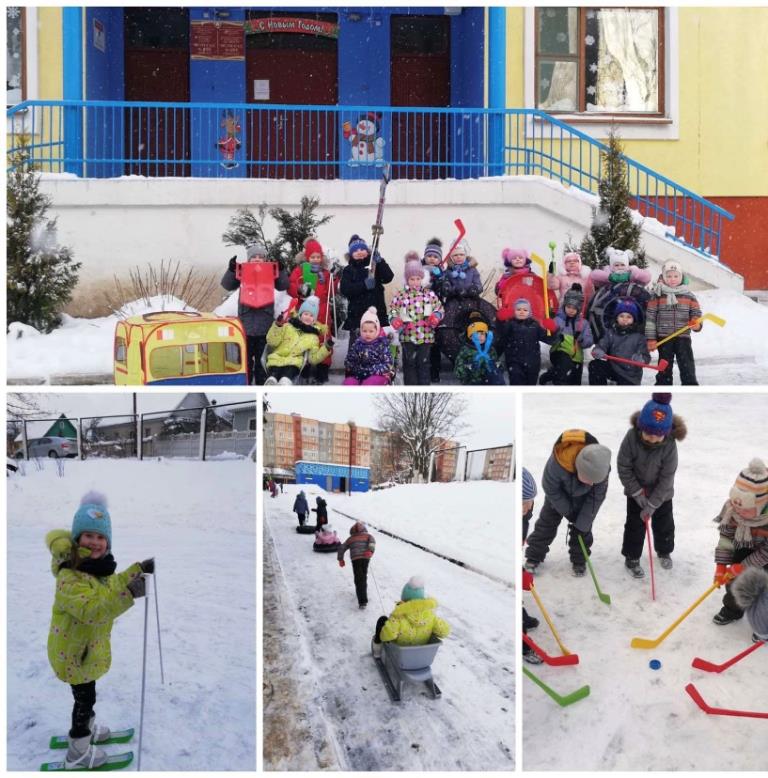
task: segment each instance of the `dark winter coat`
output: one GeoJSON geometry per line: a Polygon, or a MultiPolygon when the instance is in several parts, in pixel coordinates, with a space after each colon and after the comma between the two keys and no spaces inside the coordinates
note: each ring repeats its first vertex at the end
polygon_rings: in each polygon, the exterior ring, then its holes
{"type": "Polygon", "coordinates": [[[482,283],[480,275],[476,268],[472,266],[469,260],[459,267],[452,266],[447,269],[442,277],[440,288],[440,294],[446,301],[454,298],[479,296],[482,291],[482,283]]]}
{"type": "Polygon", "coordinates": [[[643,489],[649,503],[654,509],[659,507],[665,502],[672,499],[674,494],[674,478],[678,464],[677,441],[681,441],[687,436],[687,428],[682,418],[674,414],[671,431],[660,444],[651,444],[644,441],[637,424],[641,411],[636,411],[630,418],[631,427],[627,432],[621,444],[617,458],[618,473],[626,495],[630,497],[643,489]]]}
{"type": "Polygon", "coordinates": [[[316,500],[317,508],[310,509],[317,514],[317,526],[327,523],[328,519],[327,508],[327,504],[325,500],[319,497],[316,500]]]}
{"type": "Polygon", "coordinates": [[[388,337],[382,334],[370,342],[366,342],[362,337],[358,337],[349,347],[345,361],[345,373],[361,381],[374,375],[391,375],[393,371],[393,358],[390,349],[390,342],[388,337]]]}
{"type": "MultiPolygon", "coordinates": [[[[608,355],[646,363],[650,363],[650,355],[648,351],[645,335],[639,331],[635,324],[627,328],[620,328],[614,323],[599,340],[596,345],[608,355]]],[[[643,368],[612,361],[611,366],[612,370],[627,381],[638,386],[641,382],[643,368]]]]}
{"type": "Polygon", "coordinates": [[[522,320],[512,319],[497,323],[497,332],[496,347],[498,354],[503,355],[508,367],[513,364],[522,364],[528,366],[540,366],[541,360],[541,354],[539,342],[552,343],[556,336],[549,336],[544,328],[533,318],[522,320]]]}
{"type": "Polygon", "coordinates": [[[300,514],[309,514],[309,508],[308,503],[305,496],[301,493],[296,496],[293,507],[293,512],[300,514]]]}
{"type": "MultiPolygon", "coordinates": [[[[242,304],[238,300],[238,315],[247,336],[265,336],[275,318],[273,304],[255,308],[242,304]]],[[[228,291],[239,289],[241,282],[236,277],[234,272],[227,268],[221,280],[221,286],[228,291]]],[[[274,283],[275,290],[284,291],[288,289],[289,281],[289,274],[284,270],[280,270],[279,274],[274,283]]]]}
{"type": "Polygon", "coordinates": [[[382,257],[376,265],[374,276],[375,284],[373,289],[366,288],[365,281],[369,274],[370,257],[362,260],[349,259],[347,266],[343,269],[341,278],[340,291],[349,300],[348,316],[343,328],[351,331],[359,328],[362,315],[369,307],[375,306],[381,327],[387,326],[389,322],[384,292],[384,285],[390,283],[394,277],[394,273],[382,257]]]}
{"type": "Polygon", "coordinates": [[[582,430],[568,430],[559,437],[553,448],[553,452],[546,464],[542,479],[542,487],[547,500],[555,510],[575,525],[582,534],[590,532],[594,520],[606,496],[609,476],[599,483],[592,485],[583,484],[578,478],[575,463],[578,453],[587,445],[600,442],[589,433],[582,430]]]}

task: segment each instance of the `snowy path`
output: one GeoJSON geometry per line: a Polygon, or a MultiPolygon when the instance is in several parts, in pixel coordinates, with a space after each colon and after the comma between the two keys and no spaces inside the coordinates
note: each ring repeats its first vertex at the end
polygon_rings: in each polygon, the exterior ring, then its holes
{"type": "MultiPolygon", "coordinates": [[[[514,769],[514,666],[512,633],[514,601],[512,589],[383,535],[376,535],[377,549],[369,571],[369,608],[362,611],[357,608],[350,564],[340,570],[334,556],[313,553],[313,537],[295,533],[295,515],[290,512],[294,496],[288,493],[266,501],[265,519],[288,590],[288,598],[296,608],[305,651],[312,661],[314,695],[305,705],[317,705],[331,728],[345,770],[504,770],[514,769]],[[370,655],[370,640],[382,606],[377,595],[377,585],[385,612],[390,612],[405,581],[416,572],[424,576],[428,593],[439,601],[438,613],[452,625],[452,633],[438,654],[432,669],[444,696],[436,702],[418,687],[409,686],[401,704],[391,704],[370,655]]],[[[331,512],[331,521],[344,537],[351,521],[331,512]]],[[[307,490],[312,501],[317,492],[307,490]]],[[[333,495],[329,496],[329,507],[333,509],[333,495]]]]}
{"type": "MultiPolygon", "coordinates": [[[[638,395],[568,396],[567,403],[542,403],[531,397],[524,398],[524,462],[539,482],[553,443],[563,429],[585,427],[614,453],[607,498],[595,522],[592,560],[602,590],[613,597],[610,607],[599,602],[591,578],[574,579],[570,573],[564,522],[536,579],[536,588],[566,647],[581,657],[576,667],[536,667],[532,671],[562,695],[589,683],[590,697],[562,709],[526,678],[523,682],[523,765],[525,770],[757,770],[766,763],[758,744],[766,733],[766,720],[707,715],[695,705],[683,688],[692,681],[709,705],[768,711],[767,651],[760,649],[720,675],[693,669],[690,663],[695,656],[721,663],[751,645],[751,631],[746,620],[721,628],[711,623],[719,607],[723,592],[714,592],[655,649],[643,650],[629,647],[632,637],[657,638],[710,586],[714,569],[713,552],[719,534],[711,519],[718,513],[737,473],[754,456],[763,454],[768,432],[765,395],[673,395],[672,409],[685,419],[690,434],[678,445],[679,465],[675,485],[676,546],[672,571],[655,566],[657,599],[651,602],[647,547],[641,560],[647,576],[638,582],[627,574],[620,554],[626,504],[614,461],[632,411],[640,408],[650,395],[644,391],[638,395]],[[663,663],[658,672],[649,668],[651,658],[663,663]]],[[[543,619],[531,636],[550,653],[559,654],[557,645],[543,619]]],[[[535,601],[525,592],[524,602],[530,614],[540,617],[535,601]]],[[[543,503],[539,498],[534,509],[534,521],[543,503]]]]}
{"type": "MultiPolygon", "coordinates": [[[[112,517],[114,553],[120,570],[153,554],[156,560],[166,686],[161,687],[153,596],[150,600],[145,717],[142,770],[254,770],[256,765],[255,668],[255,469],[252,461],[234,460],[220,462],[104,460],[65,461],[63,478],[58,477],[54,460],[40,460],[41,469],[25,462],[25,475],[8,479],[8,770],[33,770],[61,753],[46,749],[50,735],[67,733],[72,703],[70,689],[55,677],[48,663],[46,645],[55,585],[43,536],[50,529],[69,526],[80,496],[91,487],[107,493],[112,517]]],[[[114,623],[112,634],[112,668],[97,684],[97,713],[100,721],[115,728],[134,726],[138,732],[131,745],[106,747],[111,754],[138,747],[144,601],[140,601],[114,623]]]]}

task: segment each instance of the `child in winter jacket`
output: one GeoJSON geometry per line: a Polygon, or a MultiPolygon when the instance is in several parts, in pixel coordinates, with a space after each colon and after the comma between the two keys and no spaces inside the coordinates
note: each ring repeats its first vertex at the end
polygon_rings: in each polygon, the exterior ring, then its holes
{"type": "Polygon", "coordinates": [[[605,255],[608,259],[608,268],[598,268],[591,271],[590,280],[596,289],[605,285],[612,285],[628,282],[642,286],[647,285],[651,280],[651,275],[649,271],[632,264],[634,253],[630,250],[621,250],[610,246],[605,249],[605,255]]]}
{"type": "Polygon", "coordinates": [[[461,241],[453,250],[448,260],[448,266],[444,274],[443,281],[441,287],[442,297],[445,302],[470,297],[479,297],[482,291],[482,283],[480,275],[475,265],[477,264],[472,258],[468,257],[466,245],[461,241]]]}
{"type": "Polygon", "coordinates": [[[555,385],[581,385],[584,356],[583,349],[591,347],[593,343],[590,325],[582,316],[584,305],[584,295],[578,283],[564,292],[561,306],[554,318],[557,328],[557,338],[550,350],[551,368],[540,376],[539,383],[544,384],[551,382],[555,385]]]}
{"type": "Polygon", "coordinates": [[[565,293],[575,286],[583,292],[582,307],[579,311],[584,313],[583,309],[593,292],[593,283],[590,276],[591,272],[589,267],[583,265],[581,255],[577,252],[567,252],[557,266],[558,274],[549,276],[548,283],[549,287],[558,294],[558,299],[562,305],[565,293]]]}
{"type": "Polygon", "coordinates": [[[683,419],[673,413],[670,405],[671,395],[656,392],[640,411],[634,412],[630,418],[630,427],[621,444],[617,458],[617,469],[626,497],[626,516],[621,554],[625,557],[625,566],[634,577],[641,578],[644,574],[639,561],[642,554],[646,532],[646,524],[650,521],[653,534],[653,544],[663,569],[672,568],[671,554],[674,549],[675,529],[673,511],[674,479],[678,464],[677,443],[686,437],[687,430],[683,419]]]}
{"type": "Polygon", "coordinates": [[[322,498],[318,496],[316,499],[316,508],[310,509],[317,514],[316,531],[320,531],[323,526],[328,523],[327,502],[322,498]]]}
{"type": "Polygon", "coordinates": [[[731,581],[746,569],[762,569],[768,571],[768,471],[762,459],[754,458],[739,474],[718,517],[720,537],[715,550],[716,567],[714,581],[720,585],[726,584],[726,593],[723,598],[723,606],[713,619],[716,624],[725,625],[741,618],[745,612],[734,597],[731,581]]]}
{"type": "Polygon", "coordinates": [[[434,612],[438,604],[435,599],[425,597],[424,582],[420,576],[412,576],[401,591],[401,598],[389,617],[382,616],[378,619],[372,645],[373,656],[377,658],[381,657],[381,642],[391,642],[399,646],[417,646],[426,645],[433,637],[442,639],[450,635],[450,627],[447,622],[437,616],[434,612]]]}
{"type": "MultiPolygon", "coordinates": [[[[442,285],[444,278],[442,242],[438,237],[431,238],[425,247],[422,262],[428,274],[428,285],[442,301],[443,298],[442,285]]],[[[433,343],[430,350],[430,377],[431,383],[440,383],[441,352],[437,344],[433,343]]]]}
{"type": "Polygon", "coordinates": [[[345,361],[346,376],[343,385],[387,385],[393,380],[394,364],[389,338],[383,333],[374,307],[370,307],[362,316],[360,326],[360,336],[350,345],[345,361]]]}
{"type": "Polygon", "coordinates": [[[318,365],[330,356],[334,340],[327,333],[327,328],[321,324],[316,324],[319,307],[318,297],[310,296],[302,303],[296,316],[290,316],[286,322],[283,314],[278,318],[267,333],[267,344],[272,350],[267,359],[267,367],[271,376],[265,381],[265,385],[291,385],[302,369],[306,357],[310,365],[318,365]],[[325,342],[320,344],[324,336],[325,342]]]}
{"type": "Polygon", "coordinates": [[[606,360],[606,355],[648,364],[650,359],[644,335],[639,328],[640,311],[636,303],[630,297],[619,301],[614,308],[615,316],[613,324],[598,341],[592,352],[593,359],[588,368],[590,385],[608,385],[608,380],[613,381],[618,385],[641,385],[643,367],[620,362],[606,360]]]}
{"type": "MultiPolygon", "coordinates": [[[[267,343],[267,333],[274,320],[274,302],[255,308],[244,304],[240,298],[238,304],[238,316],[246,333],[247,365],[249,379],[252,384],[262,385],[266,378],[261,358],[267,343]]],[[[221,280],[221,285],[227,292],[241,288],[241,281],[236,277],[237,257],[233,256],[228,262],[228,268],[221,280]]],[[[246,246],[247,262],[265,262],[267,258],[266,246],[260,242],[254,242],[246,246]]],[[[288,288],[289,280],[287,272],[281,269],[274,281],[274,290],[284,291],[288,288]]]]}
{"type": "Polygon", "coordinates": [[[443,317],[443,305],[433,290],[423,288],[423,267],[417,259],[406,262],[404,272],[405,286],[394,295],[391,302],[389,315],[392,327],[399,332],[403,362],[403,379],[405,385],[430,385],[430,352],[435,340],[435,330],[443,317]]]}
{"type": "Polygon", "coordinates": [[[375,551],[375,539],[367,530],[366,525],[358,520],[351,528],[349,537],[339,547],[337,554],[338,564],[342,569],[345,565],[344,556],[349,549],[353,570],[355,587],[359,608],[364,609],[367,605],[368,600],[367,593],[367,573],[369,562],[375,551]]]}
{"type": "Polygon", "coordinates": [[[132,565],[121,573],[115,573],[116,563],[112,554],[112,536],[111,521],[104,496],[95,491],[85,494],[74,516],[71,531],[55,530],[47,534],[46,543],[52,555],[52,572],[56,580],[56,591],[48,640],[48,659],[57,677],[71,686],[74,702],[68,738],[68,749],[65,760],[66,769],[94,769],[106,763],[107,754],[96,745],[109,739],[110,729],[95,724],[96,681],[109,670],[111,662],[110,638],[113,621],[132,606],[135,599],[145,596],[145,581],[143,575],[154,573],[154,559],[132,565]]]}
{"type": "Polygon", "coordinates": [[[768,572],[758,568],[749,568],[737,577],[732,586],[732,592],[739,607],[746,612],[748,620],[753,630],[752,638],[754,642],[763,641],[768,641],[768,572]]]}
{"type": "Polygon", "coordinates": [[[455,363],[454,372],[458,380],[464,385],[504,385],[504,379],[498,364],[497,354],[493,347],[494,337],[487,322],[480,312],[472,311],[469,316],[469,324],[466,330],[466,342],[459,352],[455,363]]]}
{"type": "Polygon", "coordinates": [[[293,509],[292,509],[297,515],[299,526],[304,526],[306,520],[309,512],[309,508],[305,492],[302,489],[296,497],[294,502],[293,509]]]}
{"type": "Polygon", "coordinates": [[[389,326],[384,291],[384,286],[393,280],[395,274],[377,251],[372,258],[369,247],[359,235],[354,234],[350,239],[346,256],[348,264],[344,268],[341,276],[340,291],[349,301],[348,313],[344,328],[356,336],[363,313],[372,306],[376,308],[377,316],[382,327],[389,326]],[[370,270],[371,261],[374,266],[372,274],[370,270]]]}
{"type": "Polygon", "coordinates": [[[557,328],[556,322],[550,319],[544,319],[544,327],[531,317],[531,305],[526,298],[520,298],[515,303],[515,319],[499,322],[497,326],[498,337],[497,342],[498,351],[505,359],[510,385],[536,385],[541,367],[541,353],[539,341],[550,344],[554,341],[554,336],[547,333],[548,328],[553,334],[557,328]]]}
{"type": "Polygon", "coordinates": [[[688,280],[678,262],[670,260],[663,264],[662,274],[652,291],[652,296],[647,305],[645,333],[648,350],[653,351],[657,349],[657,342],[688,324],[689,329],[658,347],[659,359],[667,360],[668,364],[667,368],[657,374],[656,385],[671,385],[673,381],[673,368],[676,357],[682,385],[698,385],[695,372],[695,365],[690,332],[700,332],[702,325],[701,320],[702,312],[697,299],[688,287],[688,280]]]}
{"type": "Polygon", "coordinates": [[[561,521],[565,517],[569,524],[568,548],[574,576],[580,577],[585,574],[586,564],[579,540],[580,536],[589,552],[593,543],[592,525],[607,493],[611,453],[607,447],[600,444],[594,436],[583,430],[575,429],[566,431],[559,436],[545,467],[542,482],[545,500],[532,534],[528,537],[525,568],[533,574],[538,566],[544,560],[555,537],[561,521]]]}

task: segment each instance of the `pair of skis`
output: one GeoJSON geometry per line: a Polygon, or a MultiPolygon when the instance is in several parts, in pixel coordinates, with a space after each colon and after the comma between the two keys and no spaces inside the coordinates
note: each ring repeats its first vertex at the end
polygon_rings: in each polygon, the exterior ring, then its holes
{"type": "MultiPolygon", "coordinates": [[[[76,768],[80,771],[108,771],[121,769],[129,765],[133,759],[133,751],[127,751],[122,753],[109,755],[105,763],[95,768],[76,768]]],[[[134,734],[134,728],[111,732],[109,739],[95,744],[99,747],[107,745],[130,742],[134,734]]],[[[42,763],[39,771],[66,771],[65,760],[42,763]]],[[[49,748],[54,749],[64,749],[68,747],[68,736],[53,736],[50,741],[49,748]]]]}

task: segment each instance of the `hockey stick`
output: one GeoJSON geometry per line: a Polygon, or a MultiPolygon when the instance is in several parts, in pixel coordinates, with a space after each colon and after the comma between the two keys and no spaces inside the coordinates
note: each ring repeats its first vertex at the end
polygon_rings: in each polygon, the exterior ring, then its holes
{"type": "Polygon", "coordinates": [[[653,555],[652,540],[650,528],[650,516],[644,519],[646,532],[649,558],[649,562],[651,585],[652,600],[655,601],[655,580],[653,562],[653,555]]]}
{"type": "Polygon", "coordinates": [[[448,262],[452,253],[464,237],[466,233],[466,230],[461,219],[458,218],[454,220],[454,224],[458,231],[458,235],[445,255],[445,262],[447,268],[448,262]]]}
{"type": "Polygon", "coordinates": [[[536,601],[539,608],[549,627],[563,654],[568,655],[571,653],[563,644],[554,626],[536,591],[535,586],[531,583],[530,590],[536,601]]]}
{"type": "Polygon", "coordinates": [[[556,702],[562,707],[567,706],[589,695],[591,688],[587,685],[582,687],[567,695],[560,695],[542,681],[529,670],[525,667],[522,667],[524,674],[537,685],[556,702]]]}
{"type": "MultiPolygon", "coordinates": [[[[709,320],[721,327],[725,326],[726,320],[712,313],[706,313],[697,321],[709,320]]],[[[681,328],[657,342],[656,347],[660,346],[691,328],[690,323],[681,328]]]]}
{"type": "Polygon", "coordinates": [[[595,586],[599,599],[604,603],[610,605],[611,601],[610,595],[602,592],[600,588],[583,539],[579,533],[578,537],[578,541],[585,559],[586,564],[589,570],[595,586]]]}
{"type": "Polygon", "coordinates": [[[699,605],[716,589],[720,587],[718,583],[713,583],[681,616],[656,639],[651,639],[635,637],[631,642],[631,647],[636,648],[655,648],[699,605]]]}
{"type": "Polygon", "coordinates": [[[743,651],[724,663],[718,664],[707,661],[697,657],[693,659],[692,666],[706,672],[710,672],[721,673],[766,643],[763,641],[758,641],[743,651]]]}
{"type": "Polygon", "coordinates": [[[685,687],[686,691],[691,697],[701,710],[710,715],[721,715],[768,719],[768,712],[755,712],[731,709],[719,708],[713,707],[706,703],[692,682],[685,687]]]}
{"type": "Polygon", "coordinates": [[[390,180],[390,166],[387,162],[382,169],[382,175],[380,183],[379,199],[375,224],[372,227],[372,238],[370,250],[370,254],[369,277],[375,277],[375,273],[376,263],[374,258],[378,248],[380,237],[383,233],[383,229],[382,224],[386,193],[386,188],[390,180]]]}
{"type": "MultiPolygon", "coordinates": [[[[530,257],[541,269],[543,285],[543,294],[544,300],[545,318],[550,318],[550,313],[548,297],[548,286],[547,281],[548,275],[546,261],[533,252],[530,257]]],[[[550,335],[551,334],[548,329],[546,334],[550,335]]]]}
{"type": "Polygon", "coordinates": [[[533,641],[527,634],[523,633],[522,639],[546,664],[554,666],[574,665],[579,663],[579,659],[578,654],[572,654],[556,657],[551,656],[533,641]]]}
{"type": "Polygon", "coordinates": [[[634,366],[663,372],[668,367],[668,361],[664,359],[660,359],[657,365],[653,365],[629,359],[605,354],[604,359],[634,366]]]}

